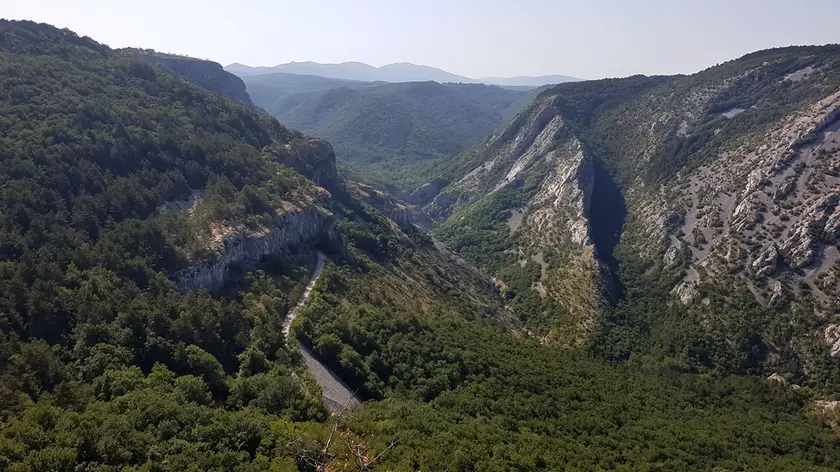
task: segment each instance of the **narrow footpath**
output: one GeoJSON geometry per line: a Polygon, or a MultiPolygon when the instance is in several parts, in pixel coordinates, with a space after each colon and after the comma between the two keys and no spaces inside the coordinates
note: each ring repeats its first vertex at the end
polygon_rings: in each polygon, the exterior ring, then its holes
{"type": "Polygon", "coordinates": [[[352,390],[324,364],[313,355],[310,350],[291,337],[291,325],[309,299],[312,291],[319,277],[326,260],[324,254],[317,251],[317,262],[309,283],[306,287],[300,300],[282,321],[282,327],[287,343],[297,343],[309,371],[323,391],[323,402],[332,412],[340,412],[348,403],[350,408],[360,405],[360,401],[354,396],[352,390]]]}

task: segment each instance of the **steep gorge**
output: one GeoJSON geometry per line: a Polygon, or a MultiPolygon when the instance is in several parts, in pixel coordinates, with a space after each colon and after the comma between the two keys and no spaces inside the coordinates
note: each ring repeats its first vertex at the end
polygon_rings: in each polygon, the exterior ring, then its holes
{"type": "Polygon", "coordinates": [[[566,117],[555,96],[544,95],[524,111],[506,128],[498,132],[463,158],[475,167],[442,190],[426,207],[432,216],[451,215],[438,231],[443,239],[476,263],[496,276],[514,292],[511,309],[519,306],[520,316],[536,335],[565,344],[581,345],[596,326],[598,313],[622,297],[623,288],[617,276],[618,262],[613,253],[620,239],[625,210],[624,200],[610,173],[581,140],[575,121],[566,117]],[[488,254],[480,249],[483,243],[505,249],[502,253],[488,254]],[[508,218],[505,210],[514,211],[516,222],[503,225],[499,218],[508,218]],[[483,235],[478,242],[472,236],[480,226],[483,235]]]}
{"type": "MultiPolygon", "coordinates": [[[[780,92],[808,95],[803,104],[761,123],[766,103],[715,103],[713,108],[690,107],[693,117],[676,114],[673,88],[646,96],[626,83],[662,85],[670,80],[630,78],[554,90],[442,176],[414,195],[421,201],[439,194],[434,217],[449,216],[436,230],[457,254],[414,226],[419,211],[386,188],[337,174],[331,145],[303,135],[171,72],[48,25],[0,20],[0,93],[0,206],[0,469],[15,472],[47,470],[370,470],[419,470],[838,470],[839,366],[826,338],[840,335],[837,311],[813,312],[809,292],[836,293],[840,159],[837,148],[837,70],[810,49],[801,61],[767,72],[773,54],[746,64],[769,76],[745,75],[750,86],[803,75],[800,86],[779,85],[780,92]],[[728,290],[747,280],[762,298],[763,284],[782,284],[766,306],[728,290]],[[694,156],[691,144],[718,135],[727,153],[694,156]],[[364,401],[349,417],[331,416],[324,403],[336,410],[357,388],[364,401]],[[668,292],[692,272],[697,277],[685,305],[668,292]],[[614,305],[616,268],[628,283],[624,299],[614,305]],[[777,174],[765,174],[779,158],[788,159],[777,174]]],[[[698,96],[696,78],[682,84],[698,96]]]]}
{"type": "Polygon", "coordinates": [[[686,77],[636,77],[560,85],[544,92],[511,123],[455,160],[441,176],[449,182],[426,207],[432,218],[445,221],[437,232],[458,252],[494,275],[509,289],[509,308],[520,313],[534,333],[546,342],[578,345],[596,341],[595,332],[624,333],[625,339],[609,341],[639,353],[664,340],[683,337],[683,342],[722,343],[719,358],[698,360],[689,346],[679,361],[739,372],[791,362],[807,365],[840,352],[837,244],[838,106],[840,55],[837,46],[764,50],[686,77]],[[610,306],[625,296],[623,282],[633,285],[634,298],[615,312],[610,306]],[[778,336],[780,314],[789,318],[794,334],[786,338],[778,336]],[[758,339],[771,349],[746,352],[758,339]],[[753,333],[733,342],[730,332],[753,333]],[[731,358],[751,359],[733,368],[731,358]],[[614,318],[625,324],[612,330],[614,318]]]}

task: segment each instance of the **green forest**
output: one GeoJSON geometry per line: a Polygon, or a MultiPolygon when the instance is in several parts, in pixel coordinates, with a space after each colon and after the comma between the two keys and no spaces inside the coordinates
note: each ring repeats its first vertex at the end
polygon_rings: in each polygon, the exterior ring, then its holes
{"type": "MultiPolygon", "coordinates": [[[[656,471],[837,470],[840,466],[840,437],[821,414],[806,407],[815,390],[767,384],[751,370],[748,355],[736,371],[681,364],[617,342],[604,352],[547,347],[500,322],[505,315],[490,287],[465,278],[469,270],[441,254],[428,234],[391,220],[350,190],[329,193],[278,158],[305,137],[262,113],[243,107],[133,56],[49,25],[0,20],[0,470],[14,472],[405,470],[409,471],[638,470],[656,471]],[[185,293],[178,289],[177,275],[196,261],[221,257],[210,241],[215,228],[226,224],[256,231],[271,224],[281,208],[308,206],[333,214],[337,224],[329,235],[240,271],[220,290],[185,293]],[[309,280],[316,247],[329,257],[313,295],[292,327],[293,335],[342,377],[366,403],[338,416],[329,413],[295,343],[287,343],[280,325],[309,280]],[[193,210],[167,203],[197,201],[193,210]]],[[[649,325],[635,313],[615,339],[625,341],[649,325]]],[[[649,315],[661,293],[639,284],[628,289],[651,293],[644,307],[627,307],[649,315]]],[[[491,228],[505,215],[499,211],[482,223],[491,228]]],[[[487,240],[503,247],[507,242],[485,233],[487,240]]],[[[519,193],[499,196],[515,203],[519,193]]]]}
{"type": "Polygon", "coordinates": [[[248,90],[257,105],[264,108],[283,123],[312,135],[326,138],[336,149],[341,165],[360,173],[366,179],[372,178],[397,185],[409,191],[427,182],[428,170],[445,162],[492,132],[510,118],[537,94],[537,90],[520,91],[480,84],[441,84],[434,82],[385,83],[377,82],[363,82],[288,74],[267,74],[244,77],[248,90]]]}

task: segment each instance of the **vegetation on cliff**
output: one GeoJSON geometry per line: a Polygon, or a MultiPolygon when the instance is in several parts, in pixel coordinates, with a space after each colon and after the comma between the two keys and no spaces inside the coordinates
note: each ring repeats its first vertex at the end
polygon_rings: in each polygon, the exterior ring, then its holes
{"type": "MultiPolygon", "coordinates": [[[[376,451],[388,451],[374,463],[383,470],[452,470],[836,470],[840,465],[840,439],[816,417],[805,417],[813,389],[769,385],[754,376],[728,377],[726,372],[755,373],[753,356],[716,349],[713,364],[704,363],[703,344],[661,342],[650,333],[683,334],[677,316],[659,317],[667,298],[659,271],[634,258],[630,246],[618,246],[628,302],[617,309],[599,355],[538,344],[505,309],[484,276],[415,227],[390,220],[360,194],[364,187],[339,188],[329,150],[261,115],[128,54],[46,25],[0,21],[0,426],[0,469],[12,471],[315,470],[315,455],[352,470],[367,470],[376,451]],[[235,269],[229,283],[217,292],[180,293],[175,282],[178,271],[198,258],[214,258],[213,245],[230,226],[263,232],[277,212],[306,204],[330,211],[338,224],[328,239],[308,242],[300,251],[263,259],[254,270],[235,269]],[[313,296],[293,325],[294,333],[370,402],[342,418],[331,419],[294,349],[286,346],[280,321],[302,291],[315,244],[330,256],[313,296]],[[313,181],[335,189],[331,195],[313,181]]],[[[473,247],[481,244],[504,250],[511,245],[505,222],[538,185],[526,180],[459,214],[475,226],[445,225],[441,231],[466,256],[504,274],[511,284],[500,292],[537,318],[546,308],[538,294],[520,297],[540,273],[538,262],[516,268],[473,247]]],[[[745,333],[756,312],[744,311],[745,333]]]]}
{"type": "Polygon", "coordinates": [[[244,278],[227,297],[180,293],[171,277],[194,258],[205,257],[213,223],[259,225],[285,204],[296,204],[323,193],[304,177],[274,160],[272,151],[302,136],[202,88],[126,54],[48,26],[4,21],[0,23],[0,215],[0,418],[2,422],[0,465],[4,470],[73,470],[74,464],[127,465],[173,460],[177,463],[222,467],[253,458],[253,433],[269,414],[298,419],[324,419],[327,415],[316,393],[296,380],[278,321],[305,276],[306,259],[267,263],[267,272],[244,278]],[[192,210],[165,209],[170,202],[197,201],[192,210]],[[212,442],[217,453],[195,449],[202,440],[212,442]]]}
{"type": "MultiPolygon", "coordinates": [[[[785,271],[789,260],[779,255],[779,269],[767,283],[748,269],[770,242],[786,233],[785,222],[805,212],[821,198],[833,201],[831,166],[837,163],[836,134],[809,136],[811,120],[817,123],[836,106],[840,52],[837,46],[782,48],[758,52],[686,77],[636,77],[564,84],[546,90],[509,125],[438,170],[452,182],[428,208],[448,218],[436,231],[441,239],[509,287],[510,306],[537,335],[547,335],[553,327],[580,332],[541,290],[553,283],[563,283],[572,289],[553,297],[564,303],[576,292],[595,300],[604,288],[621,298],[621,284],[630,287],[617,307],[605,307],[585,327],[591,350],[612,359],[624,359],[647,353],[681,365],[688,370],[713,369],[731,373],[770,373],[779,370],[831,392],[839,380],[821,330],[840,307],[808,280],[807,273],[830,273],[832,259],[813,258],[815,266],[785,271]],[[528,224],[546,203],[535,201],[539,189],[555,189],[577,185],[591,206],[578,216],[584,218],[599,262],[611,271],[591,271],[600,283],[593,286],[573,277],[592,261],[555,255],[586,252],[586,247],[558,241],[535,255],[532,241],[557,231],[576,215],[563,214],[536,227],[528,224]],[[622,224],[621,202],[605,203],[605,194],[563,154],[571,143],[579,143],[582,154],[601,169],[601,182],[616,184],[627,199],[627,213],[617,259],[612,258],[615,228],[622,224]],[[799,195],[803,203],[780,201],[784,182],[748,175],[765,167],[784,168],[785,145],[796,147],[801,137],[800,147],[825,141],[807,163],[799,162],[785,191],[799,195]],[[753,180],[762,189],[754,223],[737,228],[728,220],[753,180]],[[673,294],[690,272],[705,274],[693,305],[688,307],[673,294]],[[698,236],[681,234],[682,227],[702,219],[708,227],[698,236]],[[789,304],[773,292],[776,281],[780,290],[803,295],[789,304]],[[547,264],[539,275],[533,262],[537,258],[547,264]],[[755,161],[758,155],[765,160],[753,167],[740,163],[755,161]],[[699,175],[698,169],[717,163],[717,167],[699,175]],[[598,234],[608,216],[614,223],[598,234]],[[715,246],[718,253],[700,261],[715,246]],[[543,301],[522,305],[524,299],[543,301]],[[762,227],[762,219],[776,220],[762,227]]],[[[795,243],[831,253],[833,236],[826,236],[817,216],[807,237],[790,236],[795,243]]],[[[826,275],[820,287],[831,293],[830,276],[826,275]]],[[[552,205],[570,208],[572,203],[557,198],[552,205]]]]}

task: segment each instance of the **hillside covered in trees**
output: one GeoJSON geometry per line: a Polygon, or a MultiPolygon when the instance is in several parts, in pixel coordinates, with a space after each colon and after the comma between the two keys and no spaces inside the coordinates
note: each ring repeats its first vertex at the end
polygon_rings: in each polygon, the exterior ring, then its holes
{"type": "Polygon", "coordinates": [[[329,141],[335,147],[339,160],[365,172],[410,189],[424,182],[418,177],[425,174],[424,170],[438,161],[445,161],[477,142],[513,116],[536,95],[538,90],[513,90],[489,85],[427,82],[386,83],[354,81],[313,76],[278,73],[243,77],[253,101],[284,124],[329,141]]]}
{"type": "Polygon", "coordinates": [[[766,382],[758,376],[728,376],[716,371],[693,372],[641,355],[623,363],[539,343],[504,308],[496,285],[406,220],[411,211],[372,186],[338,178],[329,145],[284,127],[274,119],[229,100],[129,51],[114,51],[90,39],[46,25],[0,20],[0,469],[9,471],[366,470],[835,470],[840,467],[840,439],[831,426],[831,411],[813,407],[814,388],[766,382]],[[366,402],[359,408],[332,418],[295,345],[288,346],[280,325],[307,283],[316,248],[329,258],[310,301],[292,326],[292,334],[355,389],[366,402]],[[192,290],[183,277],[210,267],[224,267],[219,288],[192,290]],[[277,245],[283,237],[290,243],[247,260],[249,248],[277,245]]]}

